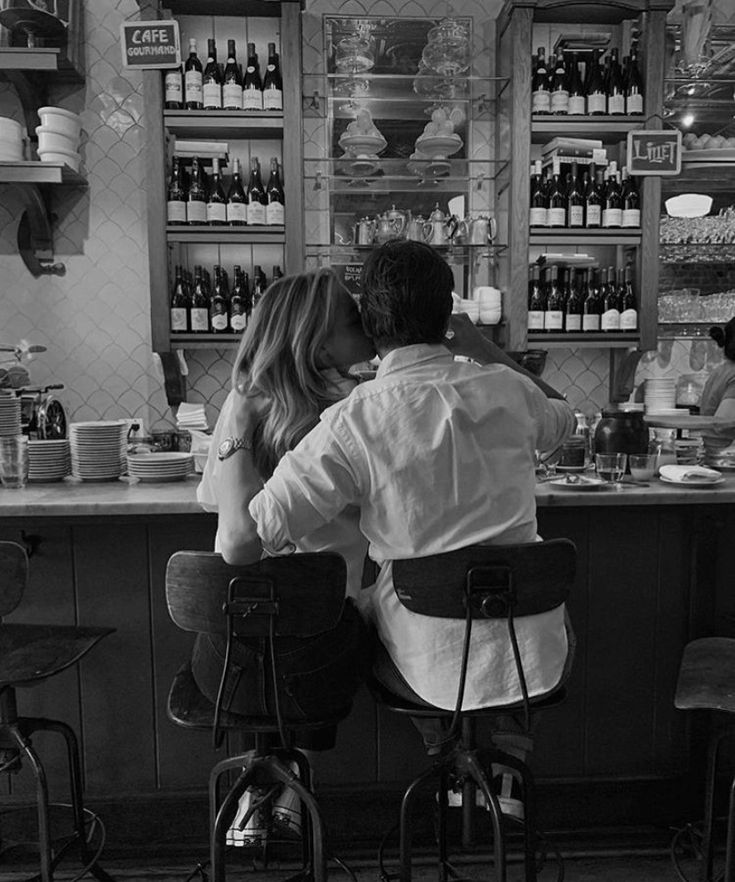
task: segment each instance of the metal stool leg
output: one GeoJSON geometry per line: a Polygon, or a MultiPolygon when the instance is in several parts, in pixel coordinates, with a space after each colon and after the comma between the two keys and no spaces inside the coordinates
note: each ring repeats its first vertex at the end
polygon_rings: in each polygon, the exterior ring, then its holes
{"type": "Polygon", "coordinates": [[[707,767],[705,789],[705,799],[704,822],[702,851],[703,855],[700,877],[700,882],[708,882],[712,879],[713,863],[712,832],[713,834],[714,812],[715,786],[721,744],[725,737],[731,733],[726,730],[715,734],[710,739],[708,747],[707,767]]]}
{"type": "Polygon", "coordinates": [[[436,776],[439,772],[436,766],[432,766],[416,778],[412,782],[404,793],[401,804],[400,813],[399,853],[400,871],[400,882],[411,882],[412,872],[412,849],[413,827],[412,810],[416,795],[421,786],[432,777],[436,776]]]}
{"type": "MultiPolygon", "coordinates": [[[[215,814],[214,821],[210,828],[210,860],[214,882],[225,882],[225,852],[227,831],[235,817],[239,800],[254,778],[252,768],[246,767],[235,783],[230,789],[215,814]]],[[[210,798],[213,788],[216,788],[216,782],[212,781],[216,770],[223,764],[219,763],[210,777],[210,798]]]]}
{"type": "Polygon", "coordinates": [[[724,882],[735,882],[735,857],[734,853],[735,847],[735,777],[731,780],[729,797],[727,824],[726,848],[724,878],[724,882]]]}
{"type": "Polygon", "coordinates": [[[463,758],[467,770],[485,798],[491,815],[491,824],[493,835],[493,851],[495,867],[495,871],[497,882],[506,882],[506,864],[505,843],[502,825],[502,814],[498,800],[491,790],[486,776],[474,752],[466,752],[463,758]]]}
{"type": "Polygon", "coordinates": [[[536,833],[537,827],[535,782],[529,767],[520,759],[504,752],[500,752],[494,755],[493,761],[507,766],[518,772],[521,780],[524,811],[524,850],[525,882],[536,882],[537,877],[536,868],[536,850],[537,844],[536,833]]]}

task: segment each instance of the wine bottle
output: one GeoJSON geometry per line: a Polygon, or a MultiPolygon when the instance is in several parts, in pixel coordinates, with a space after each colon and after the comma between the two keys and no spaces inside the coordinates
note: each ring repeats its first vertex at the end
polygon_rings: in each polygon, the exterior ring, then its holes
{"type": "Polygon", "coordinates": [[[622,196],[617,176],[617,169],[615,161],[611,161],[608,170],[602,213],[602,228],[619,228],[622,224],[622,196]]]}
{"type": "Polygon", "coordinates": [[[263,111],[263,102],[262,85],[257,56],[254,43],[247,43],[247,61],[245,74],[243,82],[243,109],[247,111],[263,111]]]}
{"type": "Polygon", "coordinates": [[[571,168],[571,179],[568,192],[567,207],[567,226],[571,228],[584,228],[584,217],[585,197],[580,182],[577,164],[573,162],[571,168]]]}
{"type": "Polygon", "coordinates": [[[641,74],[638,66],[637,45],[637,41],[632,41],[630,54],[625,81],[625,112],[629,115],[643,115],[643,86],[641,74]]]}
{"type": "Polygon", "coordinates": [[[284,273],[279,265],[274,265],[272,269],[272,281],[276,281],[278,279],[283,277],[284,273]]]}
{"type": "Polygon", "coordinates": [[[229,316],[230,300],[227,282],[221,265],[214,266],[214,285],[210,302],[210,327],[214,333],[226,333],[229,329],[229,316]]]}
{"type": "Polygon", "coordinates": [[[197,110],[202,109],[203,93],[203,71],[201,63],[197,55],[197,42],[195,38],[190,38],[189,43],[190,51],[184,67],[184,100],[186,109],[197,110]]]}
{"type": "Polygon", "coordinates": [[[183,108],[184,95],[183,94],[183,74],[181,64],[177,67],[166,71],[164,79],[164,108],[170,110],[178,110],[183,108]]]}
{"type": "Polygon", "coordinates": [[[552,228],[566,227],[566,211],[567,203],[566,194],[560,171],[560,162],[558,158],[552,159],[552,177],[548,192],[548,226],[552,228]]]}
{"type": "Polygon", "coordinates": [[[545,49],[541,46],[538,51],[536,64],[532,79],[532,114],[547,114],[551,112],[551,100],[549,91],[548,72],[545,56],[545,49]]]}
{"type": "Polygon", "coordinates": [[[253,307],[255,307],[260,300],[261,296],[266,290],[268,286],[267,279],[260,265],[254,265],[253,272],[252,299],[253,307]]]}
{"type": "Polygon", "coordinates": [[[189,300],[183,273],[182,268],[179,264],[176,268],[176,273],[170,301],[170,328],[172,333],[186,333],[189,329],[189,300]]]}
{"type": "Polygon", "coordinates": [[[240,162],[238,158],[233,158],[233,173],[227,200],[227,221],[230,226],[243,226],[247,224],[247,197],[242,182],[240,167],[240,162]]]}
{"type": "Polygon", "coordinates": [[[570,96],[569,79],[564,60],[563,53],[560,49],[556,56],[551,82],[551,91],[550,102],[551,112],[556,115],[567,115],[569,112],[569,100],[570,96]]]}
{"type": "Polygon", "coordinates": [[[271,167],[269,179],[266,191],[267,203],[265,221],[266,225],[283,225],[285,220],[285,212],[284,205],[285,201],[284,192],[280,179],[279,167],[277,157],[271,158],[271,167]]]}
{"type": "Polygon", "coordinates": [[[585,88],[587,103],[587,115],[604,115],[606,112],[606,94],[602,71],[599,64],[599,49],[594,49],[588,67],[586,78],[585,88]]]}
{"type": "Polygon", "coordinates": [[[530,198],[530,227],[548,227],[548,201],[545,183],[543,178],[541,160],[536,160],[531,167],[530,198]]]}
{"type": "Polygon", "coordinates": [[[247,190],[247,197],[248,201],[247,210],[247,221],[249,225],[264,225],[266,222],[266,207],[267,199],[261,176],[259,162],[257,157],[251,157],[251,164],[250,175],[247,190]]]}
{"type": "Polygon", "coordinates": [[[262,97],[264,110],[282,111],[283,107],[283,94],[282,79],[279,62],[279,56],[276,52],[276,43],[268,43],[268,57],[265,75],[263,81],[263,93],[262,97]]]}
{"type": "Polygon", "coordinates": [[[618,50],[614,48],[610,50],[609,69],[606,84],[607,111],[609,115],[624,115],[626,103],[623,79],[618,59],[618,50]]]}
{"type": "Polygon", "coordinates": [[[182,164],[180,158],[174,155],[172,160],[171,175],[167,190],[167,224],[172,225],[181,225],[186,224],[187,220],[186,201],[186,195],[183,180],[182,164]]]}
{"type": "Polygon", "coordinates": [[[618,296],[614,278],[614,268],[610,267],[607,271],[603,269],[603,279],[601,288],[602,302],[602,312],[600,325],[602,332],[618,332],[620,329],[620,310],[618,300],[618,296]]]}
{"type": "Polygon", "coordinates": [[[532,265],[530,272],[528,299],[528,332],[539,333],[545,331],[545,323],[546,301],[544,289],[540,279],[540,268],[536,265],[532,265]]]}
{"type": "Polygon", "coordinates": [[[563,289],[561,286],[561,273],[559,269],[555,267],[549,267],[549,280],[546,298],[546,306],[544,316],[544,327],[547,332],[554,333],[561,333],[563,329],[564,319],[564,306],[563,289]]]}
{"type": "Polygon", "coordinates": [[[602,170],[596,171],[593,164],[590,168],[590,176],[585,193],[585,228],[599,228],[602,224],[602,207],[603,203],[602,170]]]}
{"type": "Polygon", "coordinates": [[[622,191],[621,195],[622,201],[622,219],[621,226],[624,228],[639,228],[641,223],[640,198],[637,186],[634,178],[629,175],[627,167],[624,166],[622,170],[622,191]]]}
{"type": "Polygon", "coordinates": [[[198,157],[192,158],[192,168],[189,187],[187,195],[186,212],[187,223],[191,225],[207,223],[207,202],[206,191],[203,183],[201,166],[198,157]]]}
{"type": "Polygon", "coordinates": [[[637,330],[638,324],[638,318],[637,303],[632,281],[632,268],[630,264],[627,264],[624,271],[624,289],[622,294],[620,327],[621,331],[633,331],[637,330]]]}
{"type": "Polygon", "coordinates": [[[583,271],[576,271],[566,302],[564,327],[566,332],[578,332],[582,330],[582,318],[584,302],[583,287],[583,271]]]}
{"type": "Polygon", "coordinates": [[[189,311],[189,326],[192,333],[207,333],[209,329],[209,309],[210,303],[208,283],[201,266],[197,265],[194,269],[194,282],[189,311]]]}
{"type": "Polygon", "coordinates": [[[586,287],[586,294],[583,305],[582,331],[586,332],[600,332],[600,326],[601,302],[599,292],[599,283],[597,270],[592,270],[591,278],[586,287]]]}
{"type": "Polygon", "coordinates": [[[227,199],[221,179],[219,165],[219,159],[215,157],[213,160],[213,172],[209,187],[209,196],[206,206],[206,222],[210,225],[223,225],[227,223],[227,199]]]}
{"type": "Polygon", "coordinates": [[[243,97],[242,78],[240,68],[236,58],[235,39],[228,39],[227,45],[228,49],[227,59],[223,74],[222,99],[222,105],[224,110],[242,110],[243,104],[243,97]]]}
{"type": "Polygon", "coordinates": [[[586,109],[584,88],[580,74],[578,57],[576,53],[572,55],[572,59],[568,66],[569,74],[569,98],[568,111],[569,115],[584,115],[586,109]]]}
{"type": "Polygon", "coordinates": [[[232,331],[236,333],[240,333],[247,327],[247,322],[251,307],[247,273],[244,273],[239,265],[235,265],[233,271],[234,275],[233,282],[233,286],[230,298],[230,326],[232,331]]]}
{"type": "Polygon", "coordinates": [[[208,42],[208,53],[207,62],[203,72],[203,108],[206,110],[217,110],[222,108],[222,78],[219,66],[217,62],[215,39],[209,37],[208,42]]]}

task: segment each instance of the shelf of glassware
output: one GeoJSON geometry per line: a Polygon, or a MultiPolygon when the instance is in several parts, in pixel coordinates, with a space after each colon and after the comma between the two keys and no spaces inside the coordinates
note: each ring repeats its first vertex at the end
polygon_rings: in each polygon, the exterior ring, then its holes
{"type": "Polygon", "coordinates": [[[303,106],[304,116],[331,118],[353,118],[357,110],[369,104],[374,119],[426,119],[437,106],[459,107],[465,110],[466,119],[481,120],[494,117],[495,103],[508,85],[508,78],[477,77],[473,76],[442,77],[437,75],[422,80],[417,74],[361,74],[307,73],[302,76],[303,106]]]}
{"type": "Polygon", "coordinates": [[[315,191],[328,187],[331,193],[373,193],[377,191],[390,191],[413,192],[420,190],[435,192],[466,192],[471,189],[481,191],[499,176],[508,165],[508,160],[468,159],[444,157],[422,160],[399,158],[365,157],[342,157],[304,160],[305,179],[315,191]]]}
{"type": "Polygon", "coordinates": [[[659,259],[662,264],[735,264],[735,241],[718,243],[703,243],[699,242],[685,243],[661,243],[659,247],[659,259]]]}
{"type": "MultiPolygon", "coordinates": [[[[306,251],[308,256],[318,258],[321,262],[350,263],[363,261],[365,257],[378,243],[365,245],[351,244],[319,243],[306,243],[306,251]]],[[[432,245],[438,252],[444,255],[449,262],[455,262],[465,264],[478,260],[488,260],[493,261],[507,249],[506,245],[489,243],[477,245],[458,243],[448,243],[443,245],[432,245]]]]}
{"type": "Polygon", "coordinates": [[[541,144],[555,137],[594,138],[607,142],[626,140],[628,132],[642,129],[645,124],[645,116],[612,116],[604,115],[591,117],[586,115],[562,115],[556,116],[532,115],[531,134],[532,143],[541,144]]]}

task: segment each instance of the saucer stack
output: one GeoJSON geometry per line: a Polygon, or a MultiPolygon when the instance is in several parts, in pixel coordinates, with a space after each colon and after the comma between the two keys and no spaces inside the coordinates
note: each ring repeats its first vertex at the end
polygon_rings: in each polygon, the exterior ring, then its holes
{"type": "Polygon", "coordinates": [[[35,483],[48,483],[60,481],[71,472],[70,442],[66,439],[59,439],[55,440],[29,440],[29,468],[28,481],[35,483]]]}
{"type": "Polygon", "coordinates": [[[0,394],[0,436],[16,436],[21,434],[21,402],[20,398],[14,395],[0,394]]]}
{"type": "Polygon", "coordinates": [[[73,475],[87,481],[108,481],[117,479],[123,473],[124,463],[124,437],[127,425],[123,420],[115,421],[93,421],[72,423],[70,427],[71,461],[73,475]]]}
{"type": "Polygon", "coordinates": [[[171,482],[185,480],[192,470],[193,462],[193,457],[191,453],[167,452],[154,452],[128,456],[127,461],[127,467],[129,476],[143,482],[171,482]]]}
{"type": "Polygon", "coordinates": [[[645,381],[644,400],[646,413],[650,415],[676,415],[680,412],[675,407],[675,392],[676,380],[672,378],[659,378],[655,379],[649,379],[645,381]]]}

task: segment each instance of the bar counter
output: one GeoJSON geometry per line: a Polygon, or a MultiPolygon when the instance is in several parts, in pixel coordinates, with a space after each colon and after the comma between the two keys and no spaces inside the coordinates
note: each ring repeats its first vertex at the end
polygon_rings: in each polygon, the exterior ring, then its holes
{"type": "MultiPolygon", "coordinates": [[[[654,479],[649,486],[597,491],[561,490],[540,483],[537,490],[539,531],[544,538],[569,537],[578,547],[578,569],[568,608],[578,642],[565,703],[542,714],[533,762],[540,785],[541,827],[562,830],[614,828],[624,825],[673,824],[699,817],[698,793],[688,769],[699,748],[685,716],[672,707],[681,650],[690,638],[707,634],[735,637],[735,598],[731,589],[735,562],[735,475],[729,475],[723,484],[703,489],[665,485],[654,479]]],[[[81,732],[88,799],[104,814],[111,846],[122,851],[143,842],[174,850],[184,828],[204,843],[206,836],[206,780],[211,766],[223,755],[212,750],[210,733],[177,728],[166,717],[167,693],[178,667],[189,657],[193,636],[173,626],[165,602],[165,568],[170,555],[180,549],[211,550],[217,517],[200,509],[195,498],[197,477],[176,483],[75,483],[31,485],[22,490],[0,489],[0,537],[24,543],[32,554],[30,587],[10,621],[111,626],[117,628],[79,666],[19,696],[21,713],[66,719],[81,732]]],[[[410,721],[383,711],[364,688],[357,696],[352,713],[340,726],[337,747],[322,764],[320,793],[335,841],[372,845],[389,825],[402,786],[427,763],[410,721]]],[[[61,779],[66,760],[60,745],[39,736],[52,786],[61,779]]],[[[9,788],[21,799],[33,794],[29,777],[10,776],[9,788]]]]}

